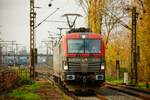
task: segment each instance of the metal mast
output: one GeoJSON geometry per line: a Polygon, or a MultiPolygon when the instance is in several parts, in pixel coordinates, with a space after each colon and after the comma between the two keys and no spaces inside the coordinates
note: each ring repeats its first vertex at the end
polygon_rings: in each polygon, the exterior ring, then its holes
{"type": "Polygon", "coordinates": [[[137,21],[136,20],[137,16],[136,7],[133,7],[132,12],[132,29],[131,44],[131,74],[132,72],[131,78],[131,82],[133,85],[137,85],[138,81],[137,80],[137,57],[136,59],[137,55],[136,57],[137,53],[136,46],[137,45],[136,42],[136,23],[137,21]]]}
{"type": "Polygon", "coordinates": [[[34,55],[34,43],[35,45],[34,40],[34,35],[35,37],[34,32],[35,22],[35,18],[34,5],[34,0],[30,0],[30,78],[34,80],[35,75],[34,74],[35,67],[34,62],[34,58],[35,60],[34,55]]]}

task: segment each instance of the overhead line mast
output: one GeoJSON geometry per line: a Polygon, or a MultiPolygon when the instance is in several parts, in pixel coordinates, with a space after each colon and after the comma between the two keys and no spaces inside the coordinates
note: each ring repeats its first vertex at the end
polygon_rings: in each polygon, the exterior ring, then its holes
{"type": "Polygon", "coordinates": [[[133,7],[132,10],[132,29],[131,44],[131,75],[132,73],[131,78],[131,82],[133,85],[137,85],[138,83],[137,67],[137,50],[136,35],[136,31],[137,17],[136,7],[133,7]]]}
{"type": "Polygon", "coordinates": [[[34,0],[30,0],[30,78],[34,80],[35,76],[34,72],[35,68],[34,59],[35,61],[34,54],[34,43],[35,45],[34,41],[35,43],[34,38],[35,35],[34,34],[35,20],[34,4],[34,0]]]}

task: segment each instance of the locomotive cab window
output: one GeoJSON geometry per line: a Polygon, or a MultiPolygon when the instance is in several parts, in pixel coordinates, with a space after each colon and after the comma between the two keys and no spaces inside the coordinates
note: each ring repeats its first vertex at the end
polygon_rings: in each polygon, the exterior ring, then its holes
{"type": "Polygon", "coordinates": [[[83,40],[79,40],[75,39],[77,40],[73,39],[69,39],[71,40],[68,40],[68,53],[84,53],[84,41],[83,40]]]}
{"type": "Polygon", "coordinates": [[[101,43],[100,40],[92,39],[68,39],[68,53],[100,53],[101,49],[100,47],[101,43]]]}
{"type": "Polygon", "coordinates": [[[92,39],[94,40],[90,39],[92,40],[88,39],[90,40],[85,40],[85,53],[100,53],[100,40],[96,40],[92,39]]]}

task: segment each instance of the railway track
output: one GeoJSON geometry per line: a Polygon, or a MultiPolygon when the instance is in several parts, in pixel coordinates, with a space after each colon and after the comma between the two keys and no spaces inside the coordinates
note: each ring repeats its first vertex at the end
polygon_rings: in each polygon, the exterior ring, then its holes
{"type": "Polygon", "coordinates": [[[56,84],[53,80],[52,74],[53,75],[52,73],[41,73],[43,72],[39,73],[39,75],[40,75],[44,78],[48,80],[51,84],[57,85],[57,87],[59,87],[64,93],[73,98],[73,100],[150,100],[150,95],[148,91],[146,91],[138,89],[131,87],[119,86],[115,86],[110,84],[106,84],[105,86],[97,88],[94,89],[95,95],[87,95],[85,96],[81,93],[79,93],[83,95],[77,95],[73,92],[67,90],[69,89],[65,88],[67,87],[61,86],[57,83],[56,84]]]}
{"type": "Polygon", "coordinates": [[[108,100],[106,97],[101,95],[97,93],[95,93],[89,96],[90,95],[84,95],[86,94],[82,95],[83,94],[79,95],[76,95],[77,93],[71,91],[67,91],[69,90],[63,86],[60,86],[58,83],[54,82],[53,78],[51,73],[38,73],[38,75],[42,78],[46,79],[47,80],[52,84],[57,86],[58,88],[59,86],[59,90],[60,89],[67,95],[71,97],[72,97],[73,100],[108,100]]]}
{"type": "Polygon", "coordinates": [[[136,88],[134,87],[122,85],[116,85],[106,84],[106,87],[110,89],[118,91],[126,94],[129,95],[139,98],[143,100],[150,100],[150,91],[145,90],[136,88]]]}

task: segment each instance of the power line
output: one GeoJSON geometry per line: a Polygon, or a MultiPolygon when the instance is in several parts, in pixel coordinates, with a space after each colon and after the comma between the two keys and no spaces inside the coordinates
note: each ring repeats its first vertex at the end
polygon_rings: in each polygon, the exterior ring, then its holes
{"type": "Polygon", "coordinates": [[[51,16],[60,9],[58,8],[47,17],[43,20],[36,26],[35,25],[34,29],[38,27],[39,26],[44,22],[51,16]]]}

